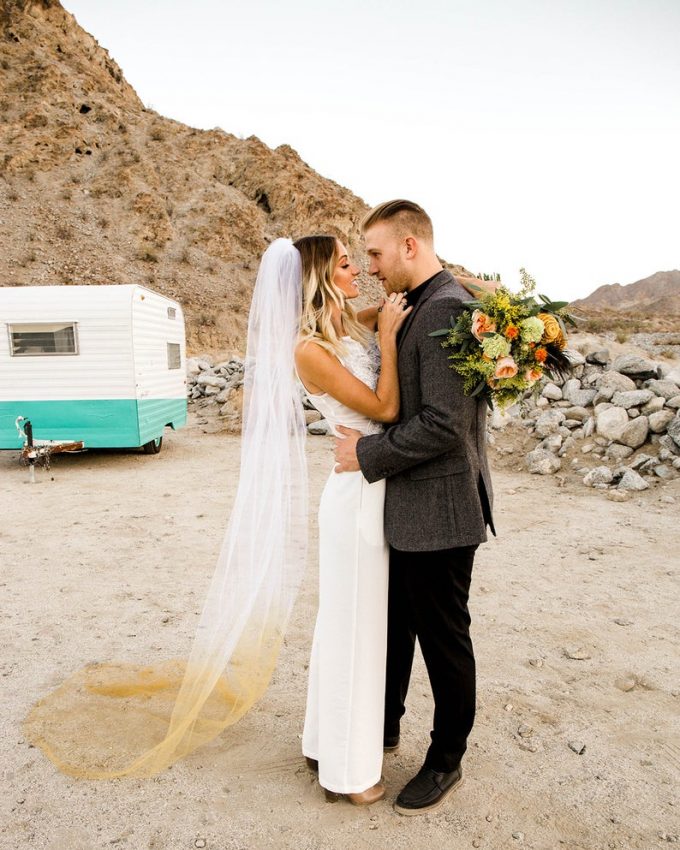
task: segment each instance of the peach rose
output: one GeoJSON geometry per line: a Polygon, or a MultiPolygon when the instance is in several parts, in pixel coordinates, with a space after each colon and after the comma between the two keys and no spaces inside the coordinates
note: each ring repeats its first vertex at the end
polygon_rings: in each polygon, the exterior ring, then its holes
{"type": "Polygon", "coordinates": [[[498,379],[509,378],[513,377],[518,373],[518,368],[512,356],[506,356],[498,359],[496,365],[494,377],[498,379]]]}
{"type": "Polygon", "coordinates": [[[542,370],[532,368],[528,368],[525,372],[525,378],[531,385],[541,378],[542,374],[542,370]]]}
{"type": "Polygon", "coordinates": [[[478,309],[476,309],[472,315],[472,322],[471,331],[477,340],[481,342],[483,333],[492,333],[496,331],[496,324],[485,314],[478,309]]]}

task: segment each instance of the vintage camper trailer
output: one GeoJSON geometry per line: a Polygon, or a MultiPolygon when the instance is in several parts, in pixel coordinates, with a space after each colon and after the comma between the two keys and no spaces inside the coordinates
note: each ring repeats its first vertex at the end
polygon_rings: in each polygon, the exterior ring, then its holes
{"type": "Polygon", "coordinates": [[[140,285],[48,286],[0,287],[0,449],[21,449],[24,441],[17,428],[17,419],[30,420],[34,440],[82,442],[84,448],[117,447],[143,447],[147,453],[159,452],[165,427],[178,428],[186,423],[187,409],[184,318],[179,304],[140,285]]]}

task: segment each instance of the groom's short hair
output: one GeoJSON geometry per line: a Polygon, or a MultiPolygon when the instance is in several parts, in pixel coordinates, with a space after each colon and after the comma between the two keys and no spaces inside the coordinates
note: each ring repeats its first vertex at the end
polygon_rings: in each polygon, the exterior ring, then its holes
{"type": "Polygon", "coordinates": [[[433,229],[432,222],[428,214],[417,203],[404,199],[398,199],[382,203],[370,210],[361,222],[361,230],[364,232],[380,222],[391,222],[400,236],[409,234],[432,243],[433,239],[433,229]]]}

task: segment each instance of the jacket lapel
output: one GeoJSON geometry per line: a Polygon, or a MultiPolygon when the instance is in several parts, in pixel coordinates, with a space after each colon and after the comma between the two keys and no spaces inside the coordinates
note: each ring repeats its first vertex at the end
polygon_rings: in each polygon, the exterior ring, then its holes
{"type": "Polygon", "coordinates": [[[400,350],[408,333],[415,316],[425,302],[442,286],[447,283],[454,281],[452,274],[447,269],[442,269],[430,283],[425,291],[418,301],[414,308],[406,319],[399,335],[398,350],[400,350]]]}

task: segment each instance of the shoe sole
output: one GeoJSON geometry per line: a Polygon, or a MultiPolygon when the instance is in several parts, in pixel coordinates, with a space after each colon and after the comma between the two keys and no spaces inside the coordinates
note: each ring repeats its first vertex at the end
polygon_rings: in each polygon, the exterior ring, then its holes
{"type": "Polygon", "coordinates": [[[383,752],[386,753],[396,753],[400,750],[400,746],[401,745],[398,744],[391,746],[384,746],[383,748],[383,752]]]}
{"type": "Polygon", "coordinates": [[[462,778],[449,789],[435,802],[427,806],[416,808],[409,808],[401,807],[396,801],[393,805],[394,810],[401,815],[408,816],[412,816],[429,813],[441,807],[444,803],[455,791],[461,787],[464,781],[464,777],[460,777],[462,778]]]}

